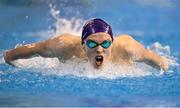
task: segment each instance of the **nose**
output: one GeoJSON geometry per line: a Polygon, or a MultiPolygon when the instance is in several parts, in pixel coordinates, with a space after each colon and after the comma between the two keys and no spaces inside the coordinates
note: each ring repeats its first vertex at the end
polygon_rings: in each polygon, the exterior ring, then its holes
{"type": "Polygon", "coordinates": [[[99,54],[103,52],[103,49],[99,44],[96,49],[96,52],[99,54]]]}

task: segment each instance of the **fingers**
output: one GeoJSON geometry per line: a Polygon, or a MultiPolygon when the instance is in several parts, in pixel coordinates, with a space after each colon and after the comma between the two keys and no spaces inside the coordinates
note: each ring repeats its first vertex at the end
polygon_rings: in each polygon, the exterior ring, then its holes
{"type": "Polygon", "coordinates": [[[169,68],[169,62],[168,61],[170,60],[166,59],[168,58],[162,57],[162,61],[160,63],[160,67],[165,71],[167,71],[169,68]]]}
{"type": "Polygon", "coordinates": [[[10,59],[8,55],[8,51],[7,51],[3,53],[4,59],[7,64],[12,65],[13,65],[10,61],[10,59]]]}

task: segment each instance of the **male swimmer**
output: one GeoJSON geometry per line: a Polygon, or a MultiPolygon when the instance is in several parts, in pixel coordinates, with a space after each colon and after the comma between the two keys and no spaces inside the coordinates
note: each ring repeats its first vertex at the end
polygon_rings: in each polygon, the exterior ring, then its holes
{"type": "Polygon", "coordinates": [[[83,60],[89,60],[92,66],[97,69],[102,68],[107,65],[110,61],[118,65],[132,65],[134,61],[135,62],[143,62],[152,66],[160,69],[167,70],[168,68],[168,64],[165,58],[163,58],[158,55],[150,50],[145,48],[138,42],[128,35],[122,35],[114,37],[112,31],[111,26],[101,19],[95,18],[97,19],[92,19],[86,22],[86,23],[83,28],[81,37],[72,35],[67,33],[46,41],[35,43],[30,44],[18,47],[19,48],[12,49],[4,53],[4,58],[7,63],[13,65],[12,61],[23,58],[29,58],[35,55],[39,55],[43,57],[56,57],[61,61],[59,62],[64,62],[69,59],[73,57],[75,57],[79,58],[83,60]]]}

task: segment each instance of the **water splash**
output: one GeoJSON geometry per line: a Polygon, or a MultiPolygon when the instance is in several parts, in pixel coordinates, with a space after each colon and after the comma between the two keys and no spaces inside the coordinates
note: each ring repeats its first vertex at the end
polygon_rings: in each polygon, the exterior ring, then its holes
{"type": "Polygon", "coordinates": [[[49,24],[48,30],[44,30],[37,32],[27,32],[25,35],[27,36],[34,37],[42,39],[47,39],[58,36],[65,33],[69,33],[79,36],[81,35],[82,27],[85,22],[85,20],[73,17],[71,19],[67,19],[60,16],[61,12],[61,10],[58,10],[56,7],[56,5],[54,5],[50,3],[49,2],[50,13],[51,17],[55,20],[54,24],[50,25],[49,24]]]}
{"type": "Polygon", "coordinates": [[[80,36],[82,30],[81,29],[84,22],[84,20],[75,18],[71,18],[70,20],[63,18],[60,16],[60,10],[58,10],[55,8],[57,7],[51,4],[49,4],[50,9],[50,13],[52,16],[56,21],[54,25],[55,25],[55,34],[54,34],[55,36],[65,33],[71,33],[75,35],[79,35],[80,36]]]}
{"type": "Polygon", "coordinates": [[[3,56],[3,51],[0,51],[0,65],[5,63],[3,56]]]}
{"type": "Polygon", "coordinates": [[[177,60],[177,58],[171,55],[170,46],[169,45],[165,45],[165,46],[162,45],[158,42],[156,42],[151,45],[147,47],[149,49],[155,52],[159,55],[168,59],[168,63],[172,66],[178,66],[180,65],[176,62],[177,60]]]}

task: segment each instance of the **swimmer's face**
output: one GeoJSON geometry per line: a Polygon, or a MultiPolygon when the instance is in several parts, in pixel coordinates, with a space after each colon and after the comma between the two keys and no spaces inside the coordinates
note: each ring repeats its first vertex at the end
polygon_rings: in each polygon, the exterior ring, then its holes
{"type": "Polygon", "coordinates": [[[110,35],[109,34],[100,32],[101,33],[95,33],[89,36],[88,37],[85,41],[85,45],[84,43],[83,46],[87,55],[88,58],[93,67],[97,69],[104,67],[110,60],[111,56],[112,43],[112,39],[110,35]]]}

